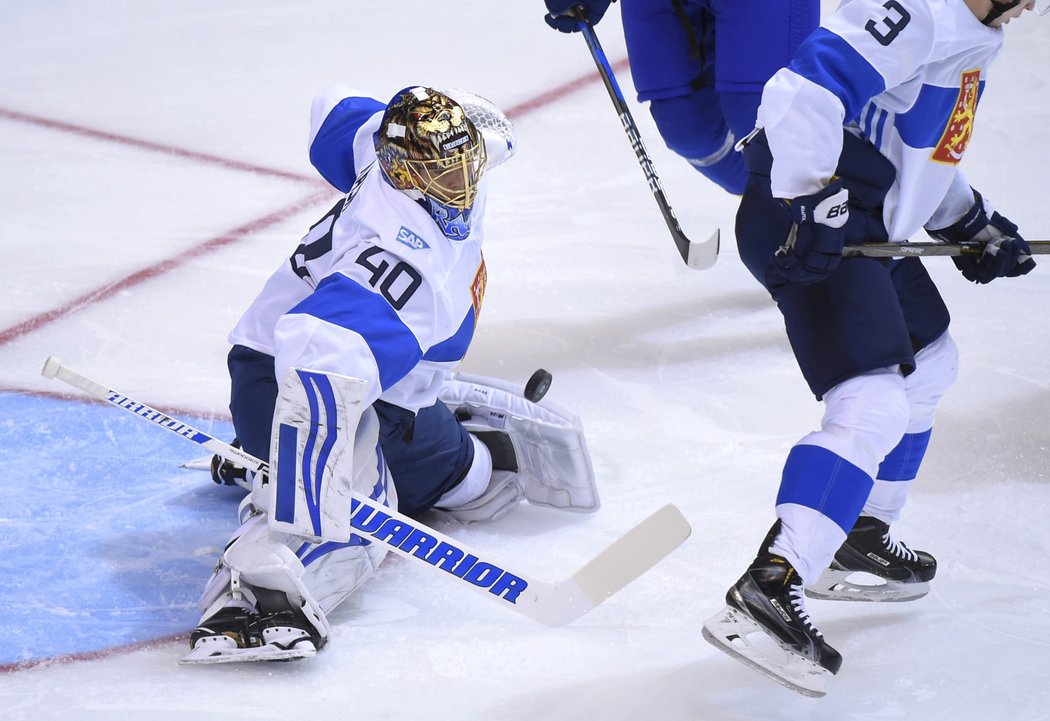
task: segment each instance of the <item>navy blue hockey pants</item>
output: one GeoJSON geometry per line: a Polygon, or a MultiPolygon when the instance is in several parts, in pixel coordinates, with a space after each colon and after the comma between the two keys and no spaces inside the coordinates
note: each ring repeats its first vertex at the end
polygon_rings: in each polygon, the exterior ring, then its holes
{"type": "MultiPolygon", "coordinates": [[[[772,196],[768,172],[771,158],[762,134],[744,152],[751,174],[736,217],[736,236],[742,262],[774,298],[783,316],[791,347],[810,389],[819,400],[832,387],[855,376],[898,364],[906,376],[914,370],[914,354],[943,334],[951,318],[939,292],[919,258],[887,259],[848,256],[825,281],[803,285],[785,280],[773,262],[775,251],[786,241],[792,222],[782,203],[772,196]]],[[[846,133],[837,173],[850,192],[850,215],[846,243],[881,242],[888,239],[882,221],[882,198],[896,175],[891,164],[871,145],[846,133]]]]}

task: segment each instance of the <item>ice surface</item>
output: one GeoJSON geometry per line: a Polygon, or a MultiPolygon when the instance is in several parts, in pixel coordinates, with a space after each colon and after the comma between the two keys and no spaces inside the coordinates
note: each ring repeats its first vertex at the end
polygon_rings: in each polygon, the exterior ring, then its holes
{"type": "MultiPolygon", "coordinates": [[[[750,559],[769,523],[783,455],[820,417],[788,350],[779,314],[737,259],[732,234],[735,204],[663,147],[644,107],[631,105],[682,228],[698,241],[723,228],[723,254],[712,270],[683,268],[581,39],[549,31],[540,2],[310,2],[3,2],[0,29],[0,284],[6,295],[0,311],[0,618],[15,624],[0,637],[0,664],[77,652],[79,658],[0,672],[0,717],[7,719],[666,719],[984,720],[1046,718],[1050,704],[1050,472],[1050,323],[1050,260],[1022,279],[978,287],[966,283],[945,258],[928,263],[950,307],[963,359],[958,383],[942,405],[930,452],[897,534],[941,561],[931,595],[920,602],[888,606],[810,602],[810,613],[846,660],[827,697],[818,701],[795,696],[705,644],[698,630],[750,559]],[[525,507],[496,526],[444,530],[546,579],[563,578],[637,521],[666,502],[675,502],[695,526],[692,538],[655,569],[576,623],[562,629],[543,628],[396,558],[334,616],[334,640],[313,662],[224,668],[180,668],[195,597],[235,520],[227,490],[177,467],[198,450],[113,409],[50,395],[67,390],[38,374],[48,354],[143,401],[226,428],[225,335],[264,279],[335,198],[316,191],[305,154],[310,99],[330,82],[345,82],[382,97],[412,82],[469,88],[516,112],[519,154],[493,174],[486,255],[490,281],[479,332],[463,370],[523,382],[539,366],[555,374],[550,396],[582,415],[605,503],[598,515],[582,517],[525,507]],[[586,74],[593,82],[552,101],[529,102],[586,74]],[[80,639],[77,617],[95,620],[114,615],[80,639]],[[231,168],[199,154],[255,166],[256,172],[231,168]],[[156,633],[125,635],[154,617],[156,633]]],[[[964,166],[969,179],[1031,238],[1048,238],[1047,169],[1050,165],[1050,20],[1031,14],[1010,24],[1008,49],[994,69],[964,166]]],[[[597,28],[610,58],[625,56],[614,11],[597,28]]]]}

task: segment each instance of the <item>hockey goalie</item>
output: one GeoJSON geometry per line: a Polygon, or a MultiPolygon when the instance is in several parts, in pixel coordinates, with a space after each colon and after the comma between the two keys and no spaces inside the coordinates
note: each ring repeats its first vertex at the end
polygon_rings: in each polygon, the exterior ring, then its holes
{"type": "Polygon", "coordinates": [[[269,462],[269,475],[246,473],[218,460],[212,466],[214,479],[251,489],[240,509],[240,522],[200,600],[203,614],[183,662],[199,664],[312,657],[329,639],[328,613],[364,582],[381,562],[386,550],[351,532],[351,492],[362,494],[411,516],[433,511],[465,523],[498,519],[523,502],[588,513],[600,505],[580,420],[567,410],[501,381],[452,374],[472,340],[488,280],[482,251],[487,172],[514,153],[512,125],[494,105],[470,92],[413,86],[401,90],[386,104],[344,87],[333,89],[314,101],[309,158],[321,175],[344,194],[273,274],[230,334],[231,409],[238,441],[247,452],[269,462]]]}

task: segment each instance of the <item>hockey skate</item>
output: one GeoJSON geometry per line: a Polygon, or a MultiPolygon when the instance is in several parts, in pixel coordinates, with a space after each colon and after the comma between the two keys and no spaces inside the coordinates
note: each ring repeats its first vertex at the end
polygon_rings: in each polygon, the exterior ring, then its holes
{"type": "Polygon", "coordinates": [[[807,586],[805,594],[816,599],[880,602],[898,602],[915,600],[926,595],[936,572],[936,560],[929,553],[913,550],[892,538],[887,524],[874,517],[861,516],[836,554],[829,568],[824,571],[816,583],[807,586]]]}
{"type": "Polygon", "coordinates": [[[325,643],[302,613],[291,608],[261,614],[248,604],[242,603],[224,607],[206,619],[191,633],[189,653],[180,660],[181,664],[210,664],[264,661],[285,661],[313,657],[325,643]]]}
{"type": "Polygon", "coordinates": [[[840,669],[842,659],[839,653],[824,641],[822,634],[813,625],[805,609],[803,583],[794,568],[782,557],[763,550],[742,577],[727,593],[725,610],[705,621],[702,631],[703,637],[722,651],[796,692],[807,696],[818,697],[826,695],[831,677],[840,669]]]}

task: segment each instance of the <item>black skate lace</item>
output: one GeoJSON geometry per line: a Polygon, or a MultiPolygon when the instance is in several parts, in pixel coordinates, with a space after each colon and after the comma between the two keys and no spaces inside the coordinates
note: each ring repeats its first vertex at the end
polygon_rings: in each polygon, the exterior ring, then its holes
{"type": "Polygon", "coordinates": [[[790,589],[791,605],[798,618],[806,628],[816,636],[822,638],[822,634],[813,624],[805,607],[804,596],[804,587],[801,583],[790,589]]]}
{"type": "Polygon", "coordinates": [[[883,536],[883,542],[886,549],[895,556],[913,562],[918,560],[918,555],[903,543],[895,540],[888,531],[883,536]]]}

